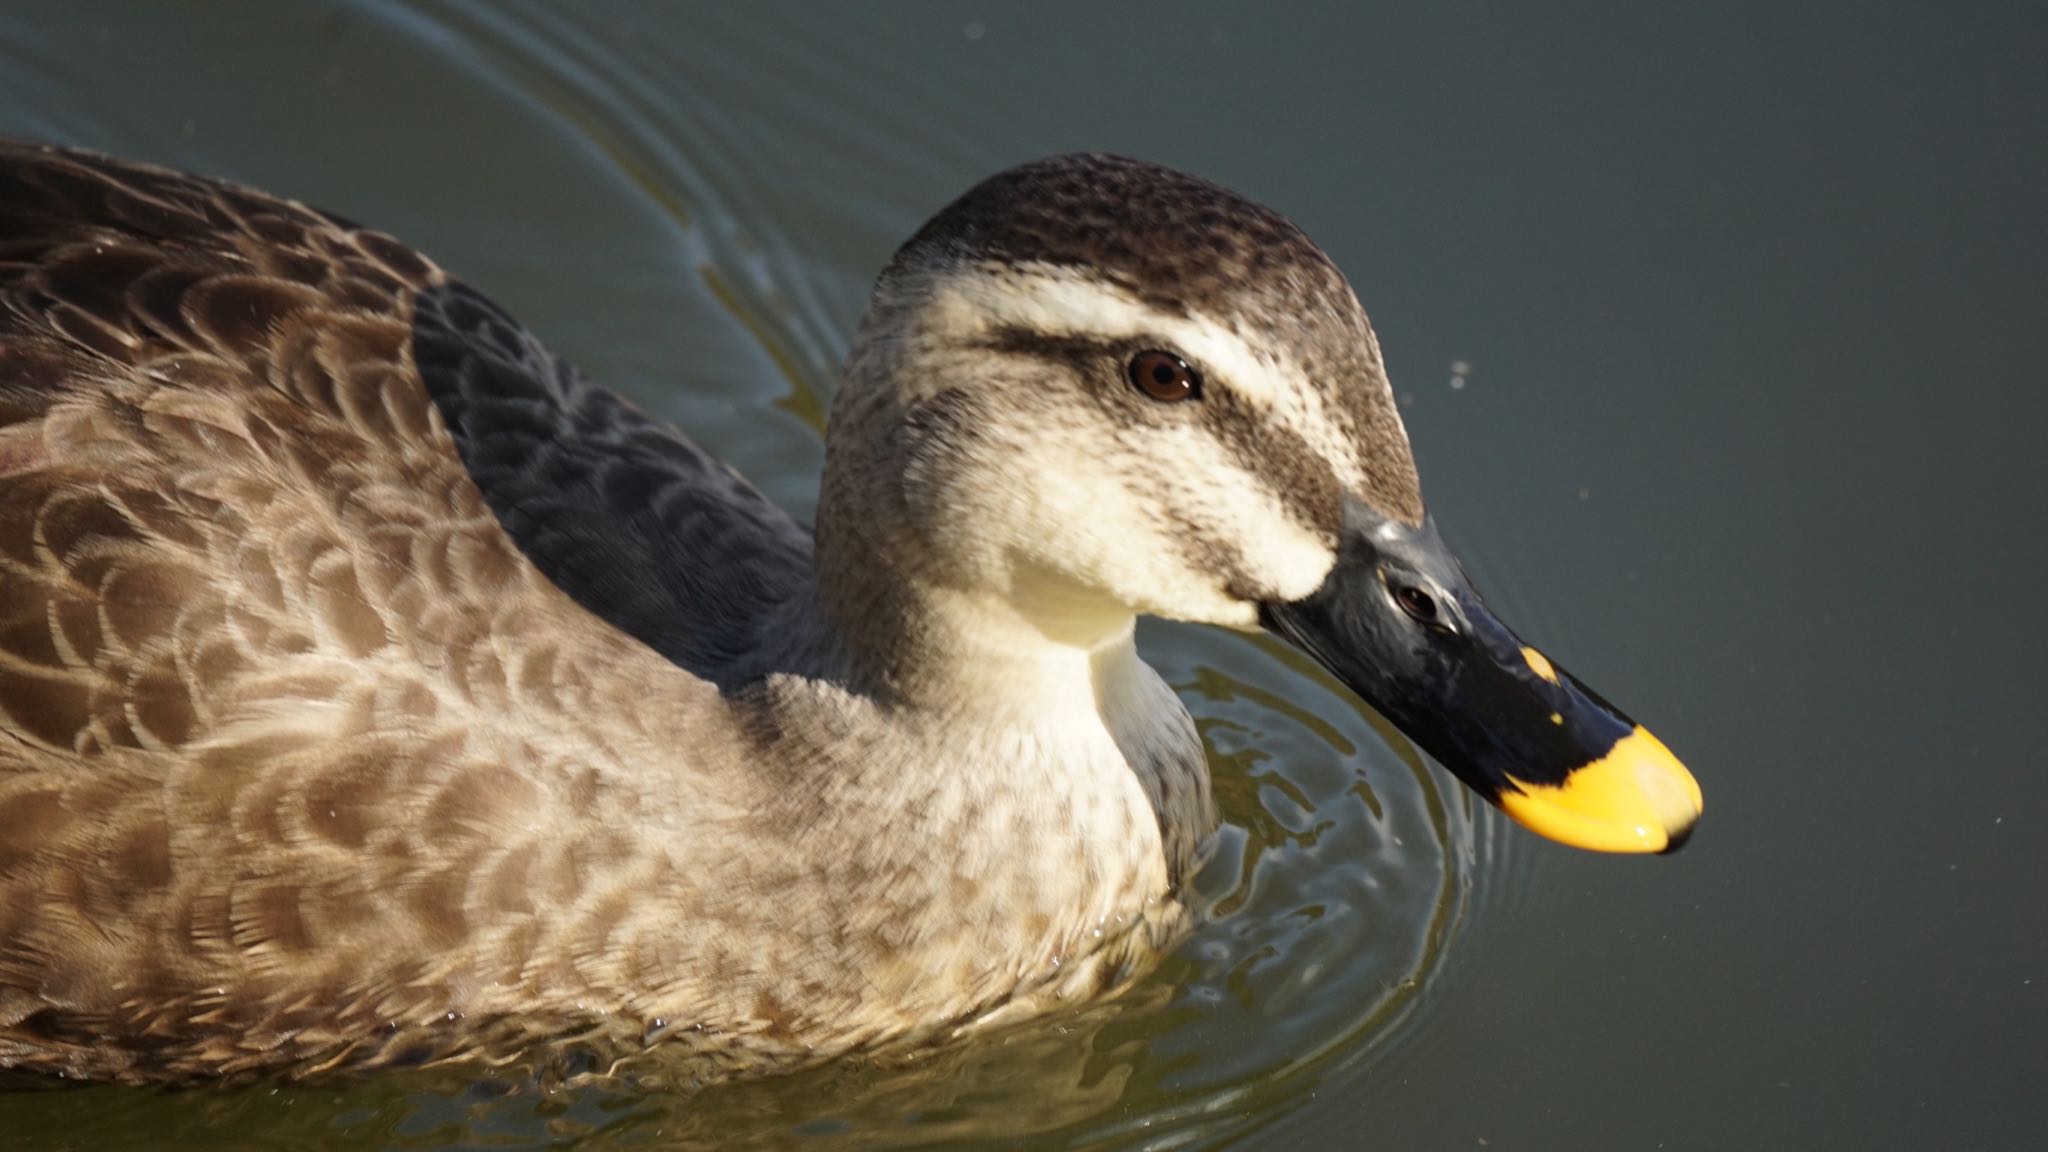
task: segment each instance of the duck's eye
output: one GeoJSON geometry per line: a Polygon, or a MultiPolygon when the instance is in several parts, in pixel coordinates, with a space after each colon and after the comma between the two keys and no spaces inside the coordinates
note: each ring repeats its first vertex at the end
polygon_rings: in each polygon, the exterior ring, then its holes
{"type": "Polygon", "coordinates": [[[1434,624],[1438,621],[1439,610],[1433,598],[1421,588],[1411,585],[1398,585],[1393,590],[1394,598],[1403,611],[1419,623],[1434,624]]]}
{"type": "Polygon", "coordinates": [[[1128,366],[1128,375],[1133,385],[1154,401],[1175,402],[1200,398],[1201,380],[1199,374],[1177,355],[1159,350],[1147,350],[1134,356],[1128,366]]]}

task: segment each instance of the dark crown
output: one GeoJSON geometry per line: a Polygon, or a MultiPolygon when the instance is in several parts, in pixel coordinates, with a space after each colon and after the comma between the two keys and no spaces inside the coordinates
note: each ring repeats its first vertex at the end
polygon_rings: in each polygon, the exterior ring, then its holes
{"type": "Polygon", "coordinates": [[[1208,181],[1164,166],[1115,155],[1090,153],[1055,156],[1008,169],[978,184],[935,216],[896,254],[895,268],[959,261],[1031,262],[1092,269],[1157,307],[1179,314],[1194,308],[1225,320],[1254,302],[1302,317],[1344,315],[1358,308],[1336,265],[1295,225],[1277,212],[1208,181]]]}

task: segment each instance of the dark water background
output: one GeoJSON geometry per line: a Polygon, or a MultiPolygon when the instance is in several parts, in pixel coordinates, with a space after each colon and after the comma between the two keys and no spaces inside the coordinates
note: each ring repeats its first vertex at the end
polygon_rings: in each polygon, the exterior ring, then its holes
{"type": "Polygon", "coordinates": [[[1231,830],[1203,885],[1219,916],[1126,1000],[959,1050],[671,1099],[594,1088],[543,1094],[461,1073],[174,1093],[99,1088],[0,1095],[0,1147],[1069,1146],[1417,1149],[2048,1148],[2048,760],[2041,748],[2048,467],[2048,8],[2041,4],[1417,5],[905,5],[72,3],[0,8],[0,129],[254,182],[393,231],[495,296],[587,371],[677,421],[806,515],[820,458],[819,418],[873,271],[926,214],[985,173],[1047,151],[1108,147],[1184,166],[1270,202],[1308,228],[1349,272],[1378,325],[1437,515],[1504,616],[1663,735],[1703,780],[1708,818],[1684,855],[1649,862],[1578,855],[1507,828],[1328,683],[1273,647],[1198,629],[1147,626],[1141,642],[1203,722],[1231,830]]]}

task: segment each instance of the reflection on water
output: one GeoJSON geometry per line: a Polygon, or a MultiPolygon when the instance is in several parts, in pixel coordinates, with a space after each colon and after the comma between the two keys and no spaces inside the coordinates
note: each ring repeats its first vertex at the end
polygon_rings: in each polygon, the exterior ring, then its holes
{"type": "Polygon", "coordinates": [[[793,234],[750,175],[748,154],[717,116],[677,116],[675,103],[708,109],[716,107],[689,85],[690,72],[650,52],[641,41],[577,21],[574,9],[528,8],[511,17],[500,6],[459,4],[435,10],[443,27],[463,37],[498,74],[541,103],[672,219],[688,250],[685,256],[707,288],[770,358],[788,390],[773,401],[820,433],[846,335],[838,318],[845,314],[849,285],[823,277],[800,232],[793,234]]]}
{"type": "MultiPolygon", "coordinates": [[[[1147,625],[1140,644],[1194,712],[1209,751],[1225,827],[1195,889],[1206,921],[1152,976],[1122,998],[935,1051],[880,1055],[763,1083],[723,1085],[693,1096],[638,1091],[605,1081],[543,1090],[511,1071],[488,1074],[460,1068],[389,1074],[346,1083],[154,1092],[95,1088],[0,1095],[0,1128],[22,1142],[120,1147],[146,1131],[158,1145],[211,1144],[227,1132],[238,1146],[520,1147],[577,1139],[591,1145],[917,1147],[1055,1133],[1065,1147],[1169,1147],[1251,1130],[1280,1115],[1332,1073],[1382,1055],[1414,1023],[1472,908],[1482,872],[1500,861],[1497,818],[1428,767],[1404,740],[1306,661],[1272,643],[1193,629],[1147,625]]],[[[926,206],[869,205],[865,221],[823,222],[785,215],[773,189],[750,182],[748,163],[716,111],[641,42],[579,21],[573,10],[459,4],[421,12],[392,9],[381,34],[419,39],[549,113],[554,131],[575,136],[586,162],[638,190],[667,223],[648,243],[675,246],[717,308],[673,319],[683,342],[745,334],[775,367],[737,407],[691,404],[689,372],[669,371],[681,392],[662,410],[686,414],[693,433],[721,447],[765,407],[800,419],[783,453],[751,452],[742,462],[773,493],[806,510],[828,392],[872,266],[813,254],[833,250],[832,227],[907,227],[926,206]]],[[[893,139],[886,150],[898,158],[917,141],[893,139]]]]}

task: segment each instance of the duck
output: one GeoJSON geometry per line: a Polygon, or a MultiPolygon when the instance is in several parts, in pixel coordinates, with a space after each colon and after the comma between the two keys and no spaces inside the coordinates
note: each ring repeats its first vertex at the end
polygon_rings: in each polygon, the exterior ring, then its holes
{"type": "Polygon", "coordinates": [[[1337,264],[1283,215],[1194,175],[1113,154],[1056,155],[989,176],[931,217],[881,270],[831,406],[815,524],[802,525],[701,445],[576,371],[487,297],[392,237],[255,189],[71,148],[0,143],[0,1067],[86,1080],[162,1083],[580,1052],[600,1066],[661,1049],[700,1082],[774,1072],[891,1045],[927,1044],[1117,993],[1153,966],[1191,926],[1188,885],[1218,824],[1202,742],[1184,706],[1133,645],[1140,615],[1274,635],[1305,652],[1479,795],[1537,834],[1594,851],[1662,853],[1684,844],[1702,810],[1699,784],[1662,743],[1500,622],[1474,590],[1428,514],[1374,328],[1337,264]]]}

